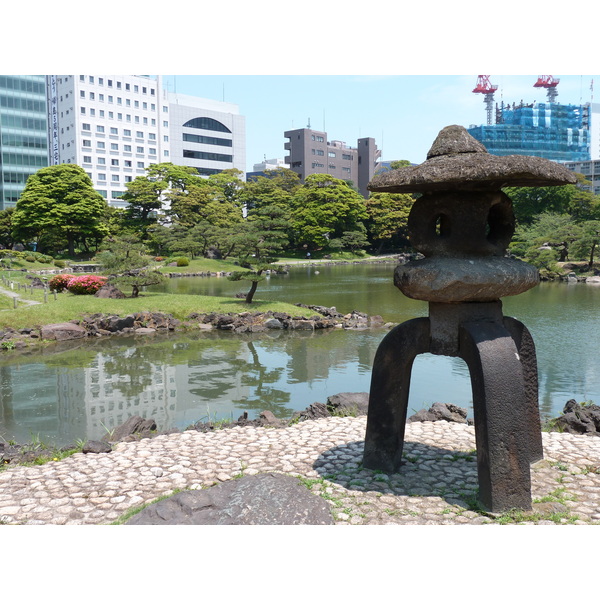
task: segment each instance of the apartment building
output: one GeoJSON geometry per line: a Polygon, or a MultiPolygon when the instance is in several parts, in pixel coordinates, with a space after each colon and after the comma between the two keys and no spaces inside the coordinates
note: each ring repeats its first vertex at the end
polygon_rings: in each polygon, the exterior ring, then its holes
{"type": "Polygon", "coordinates": [[[335,140],[329,141],[326,132],[304,128],[284,132],[284,137],[288,140],[284,145],[284,149],[289,151],[289,155],[285,156],[285,163],[289,165],[292,170],[298,173],[303,181],[310,175],[317,173],[329,174],[339,179],[351,181],[365,198],[368,197],[367,185],[375,172],[382,152],[377,147],[374,138],[359,138],[357,148],[350,147],[344,142],[335,140]]]}

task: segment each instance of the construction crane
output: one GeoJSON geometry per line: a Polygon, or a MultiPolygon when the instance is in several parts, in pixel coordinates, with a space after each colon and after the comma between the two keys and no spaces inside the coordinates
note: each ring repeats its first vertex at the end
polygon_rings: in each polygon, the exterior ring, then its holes
{"type": "Polygon", "coordinates": [[[548,102],[551,103],[555,102],[558,93],[556,88],[560,80],[554,78],[550,75],[541,75],[536,82],[533,87],[542,87],[547,89],[547,94],[548,102]]]}
{"type": "Polygon", "coordinates": [[[489,75],[478,75],[477,84],[472,93],[480,93],[484,95],[484,104],[486,105],[487,119],[487,125],[491,125],[492,121],[494,94],[498,87],[499,86],[492,85],[489,79],[489,75]]]}

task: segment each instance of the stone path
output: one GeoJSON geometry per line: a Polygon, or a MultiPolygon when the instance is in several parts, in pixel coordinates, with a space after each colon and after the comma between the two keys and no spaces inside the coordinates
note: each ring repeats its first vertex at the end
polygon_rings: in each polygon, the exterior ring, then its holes
{"type": "MultiPolygon", "coordinates": [[[[16,524],[109,524],[131,509],[181,489],[197,489],[248,474],[273,471],[300,477],[311,491],[327,499],[337,524],[481,524],[507,521],[475,510],[472,501],[477,485],[474,427],[442,421],[406,424],[405,463],[399,474],[388,475],[360,468],[367,417],[331,417],[302,423],[283,429],[241,427],[206,433],[190,431],[116,445],[109,454],[75,454],[61,461],[30,467],[12,467],[0,473],[0,522],[16,524]]],[[[600,523],[600,438],[554,433],[543,433],[545,459],[532,466],[532,496],[537,520],[515,519],[525,524],[600,523]]]]}

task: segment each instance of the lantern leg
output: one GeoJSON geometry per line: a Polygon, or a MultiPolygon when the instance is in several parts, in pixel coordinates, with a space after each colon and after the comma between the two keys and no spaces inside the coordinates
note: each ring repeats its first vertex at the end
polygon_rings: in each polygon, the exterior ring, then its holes
{"type": "Polygon", "coordinates": [[[530,458],[537,453],[531,442],[532,438],[526,418],[528,399],[525,389],[525,371],[517,347],[510,333],[500,322],[463,322],[459,331],[459,354],[468,365],[472,384],[480,502],[490,511],[497,512],[513,509],[530,510],[531,504],[530,458]]]}
{"type": "Polygon", "coordinates": [[[538,395],[538,378],[537,361],[534,341],[527,327],[516,319],[509,317],[504,317],[503,325],[509,332],[515,343],[523,369],[525,386],[526,404],[523,417],[527,422],[527,428],[530,439],[530,463],[543,459],[543,452],[538,395]]]}
{"type": "Polygon", "coordinates": [[[407,321],[397,326],[388,333],[379,345],[374,361],[371,381],[363,463],[365,468],[381,470],[387,472],[395,472],[401,465],[412,366],[416,355],[429,351],[430,339],[429,318],[419,318],[407,321]]]}

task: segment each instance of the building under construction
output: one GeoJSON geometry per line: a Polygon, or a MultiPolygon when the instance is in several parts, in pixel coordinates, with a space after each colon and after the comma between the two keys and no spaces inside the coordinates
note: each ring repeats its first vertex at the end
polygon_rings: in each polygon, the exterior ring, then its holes
{"type": "Polygon", "coordinates": [[[496,155],[524,155],[537,156],[558,162],[590,160],[590,105],[563,105],[556,102],[558,80],[548,76],[540,76],[534,87],[545,87],[548,91],[548,102],[542,103],[496,104],[494,120],[493,95],[498,87],[490,84],[488,76],[479,76],[477,86],[472,92],[483,94],[487,112],[487,125],[473,126],[468,128],[469,133],[483,144],[490,153],[496,155]]]}

